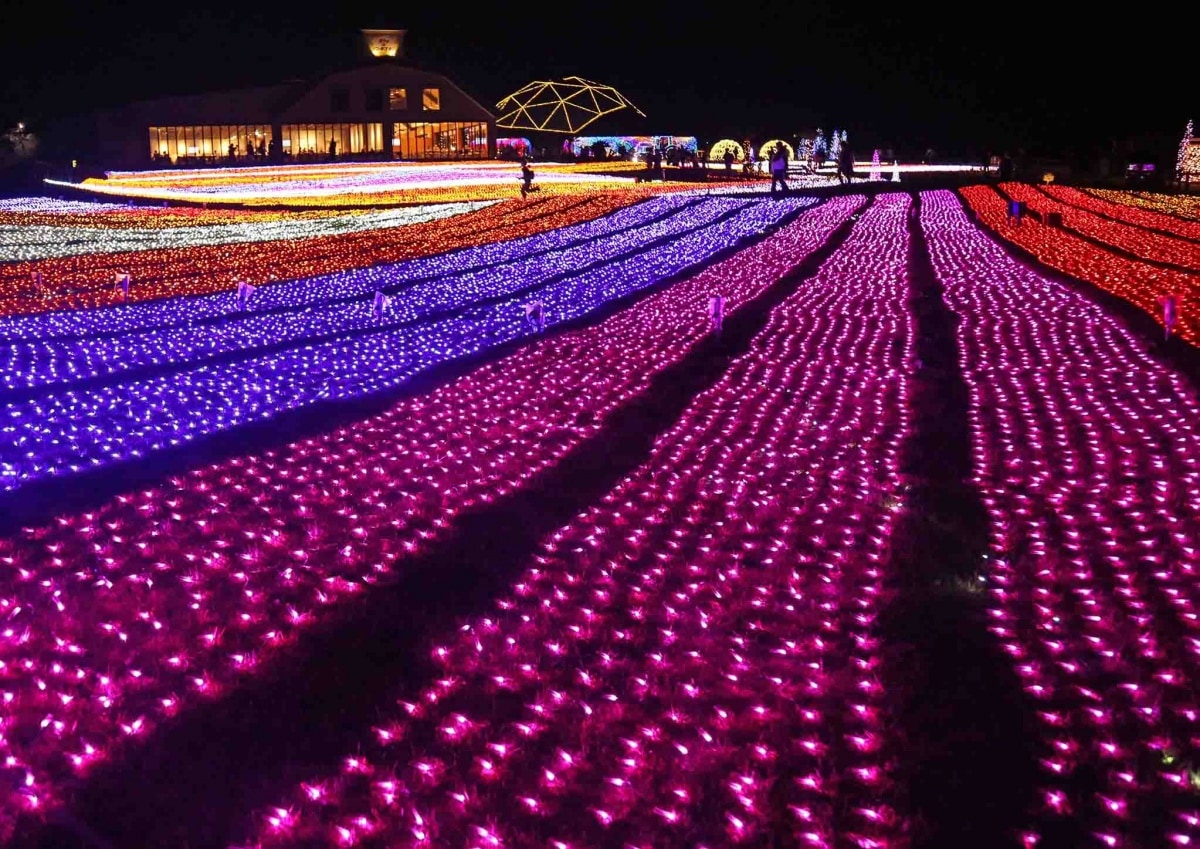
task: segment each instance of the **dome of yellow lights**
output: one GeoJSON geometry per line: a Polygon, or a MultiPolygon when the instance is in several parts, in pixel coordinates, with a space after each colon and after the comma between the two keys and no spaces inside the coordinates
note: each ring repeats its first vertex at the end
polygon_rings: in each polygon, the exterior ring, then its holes
{"type": "Polygon", "coordinates": [[[569,76],[560,80],[531,82],[499,101],[497,105],[501,112],[496,122],[498,127],[507,129],[574,134],[601,117],[628,108],[642,117],[646,115],[614,88],[576,76],[569,76]]]}

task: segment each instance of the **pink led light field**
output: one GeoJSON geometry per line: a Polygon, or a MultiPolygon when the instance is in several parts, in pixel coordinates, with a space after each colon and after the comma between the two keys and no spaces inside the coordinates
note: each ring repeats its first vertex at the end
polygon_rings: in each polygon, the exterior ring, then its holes
{"type": "Polygon", "coordinates": [[[540,219],[532,206],[487,240],[438,240],[482,212],[284,216],[256,213],[186,224],[102,204],[13,204],[38,227],[36,246],[10,233],[12,265],[59,252],[53,230],[107,217],[122,251],[158,229],[178,256],[297,231],[315,249],[346,228],[398,242],[418,225],[426,247],[383,263],[330,255],[318,272],[298,265],[238,308],[210,294],[0,317],[0,354],[20,369],[0,386],[0,475],[0,721],[0,842],[7,846],[380,847],[655,849],[780,846],[838,849],[923,849],[939,845],[1153,847],[1200,843],[1200,592],[1200,353],[1196,350],[1197,233],[1185,219],[1071,188],[1004,183],[915,193],[869,188],[816,199],[735,193],[562,199],[540,219]],[[1006,219],[1008,198],[1037,213],[1019,224],[1006,219]],[[1180,293],[1170,334],[1159,298],[1180,293]],[[937,721],[918,727],[921,703],[938,705],[937,721]],[[148,425],[181,438],[134,441],[148,425]]]}

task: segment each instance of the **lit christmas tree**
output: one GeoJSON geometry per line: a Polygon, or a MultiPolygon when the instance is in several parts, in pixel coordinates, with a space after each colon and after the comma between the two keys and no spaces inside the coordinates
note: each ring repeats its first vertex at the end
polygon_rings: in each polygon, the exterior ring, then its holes
{"type": "Polygon", "coordinates": [[[881,180],[881,158],[879,149],[874,149],[873,153],[869,180],[873,181],[877,181],[881,180]]]}
{"type": "Polygon", "coordinates": [[[814,156],[828,155],[828,146],[822,129],[818,128],[813,145],[813,150],[814,156]]]}
{"type": "Polygon", "coordinates": [[[841,147],[842,136],[842,132],[835,128],[830,141],[829,150],[830,159],[834,161],[838,161],[841,147]]]}
{"type": "Polygon", "coordinates": [[[1177,155],[1177,160],[1176,175],[1177,179],[1181,179],[1183,175],[1188,152],[1192,140],[1193,132],[1193,121],[1189,119],[1184,132],[1177,155]]]}
{"type": "Polygon", "coordinates": [[[813,141],[804,137],[798,139],[796,147],[796,156],[797,160],[802,162],[806,161],[812,156],[813,150],[813,141]]]}

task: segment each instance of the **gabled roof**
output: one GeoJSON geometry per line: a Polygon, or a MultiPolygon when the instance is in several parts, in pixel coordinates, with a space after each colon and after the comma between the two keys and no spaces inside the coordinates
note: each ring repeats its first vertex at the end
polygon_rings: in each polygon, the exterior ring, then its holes
{"type": "Polygon", "coordinates": [[[339,77],[351,78],[357,75],[374,78],[384,85],[390,80],[411,83],[416,79],[455,93],[480,120],[493,120],[492,114],[453,82],[444,76],[398,60],[376,60],[320,74],[308,79],[292,80],[272,85],[230,89],[199,94],[162,97],[134,102],[123,106],[100,111],[100,115],[117,120],[146,120],[168,124],[176,122],[203,124],[219,124],[255,121],[268,121],[281,116],[315,90],[339,77]]]}
{"type": "Polygon", "coordinates": [[[386,74],[394,76],[396,82],[411,81],[414,77],[421,78],[442,88],[454,91],[489,120],[494,117],[490,111],[485,108],[453,82],[441,74],[423,69],[406,61],[397,59],[372,59],[371,61],[328,72],[313,78],[284,94],[275,106],[275,113],[285,112],[314,90],[336,77],[366,74],[377,76],[386,74]]]}

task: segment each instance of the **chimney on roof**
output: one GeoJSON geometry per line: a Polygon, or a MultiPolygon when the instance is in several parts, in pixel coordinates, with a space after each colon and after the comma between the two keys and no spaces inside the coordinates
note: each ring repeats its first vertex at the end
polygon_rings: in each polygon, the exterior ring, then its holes
{"type": "Polygon", "coordinates": [[[385,58],[400,59],[404,58],[404,37],[407,31],[403,29],[362,29],[364,44],[369,55],[376,58],[385,58]]]}

